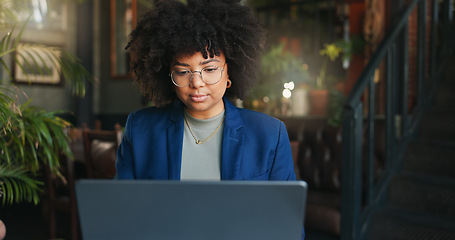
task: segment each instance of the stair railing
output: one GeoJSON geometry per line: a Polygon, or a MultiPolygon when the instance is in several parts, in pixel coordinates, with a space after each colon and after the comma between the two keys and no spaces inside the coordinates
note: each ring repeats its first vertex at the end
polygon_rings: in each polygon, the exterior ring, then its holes
{"type": "Polygon", "coordinates": [[[343,133],[342,188],[341,227],[341,240],[365,239],[372,213],[380,206],[384,204],[388,183],[392,175],[400,170],[403,156],[407,141],[412,138],[423,110],[427,107],[437,81],[441,76],[442,70],[450,51],[450,37],[453,30],[451,25],[453,0],[440,1],[436,0],[412,0],[406,8],[398,21],[392,27],[370,59],[348,97],[344,109],[343,133]],[[375,176],[374,155],[374,147],[375,123],[378,118],[376,106],[377,92],[375,79],[382,68],[385,84],[385,110],[381,119],[385,122],[385,156],[384,165],[380,176],[375,176]],[[410,51],[417,51],[416,97],[412,101],[414,106],[411,110],[409,106],[410,72],[410,66],[409,55],[410,51]],[[408,43],[410,15],[417,10],[418,21],[417,44],[416,49],[410,49],[408,43]],[[431,19],[430,24],[426,24],[429,8],[431,19]],[[426,40],[427,33],[431,34],[430,38],[426,40]]]}

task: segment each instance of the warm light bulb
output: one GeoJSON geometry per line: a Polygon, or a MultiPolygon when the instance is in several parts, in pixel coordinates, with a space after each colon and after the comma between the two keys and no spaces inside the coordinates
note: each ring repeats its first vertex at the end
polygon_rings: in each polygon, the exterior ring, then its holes
{"type": "Polygon", "coordinates": [[[290,90],[293,90],[295,87],[295,85],[293,81],[292,81],[288,83],[288,87],[286,87],[290,90]]]}
{"type": "Polygon", "coordinates": [[[288,98],[290,98],[292,94],[291,90],[290,90],[286,88],[285,90],[284,88],[282,95],[283,93],[283,97],[288,98]]]}

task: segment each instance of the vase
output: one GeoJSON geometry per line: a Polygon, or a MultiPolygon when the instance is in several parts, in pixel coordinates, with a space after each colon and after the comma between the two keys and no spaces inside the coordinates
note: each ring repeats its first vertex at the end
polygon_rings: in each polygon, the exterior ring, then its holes
{"type": "Polygon", "coordinates": [[[293,91],[292,98],[292,112],[294,116],[304,116],[308,114],[310,110],[310,108],[308,98],[308,90],[304,89],[297,89],[293,91]]]}

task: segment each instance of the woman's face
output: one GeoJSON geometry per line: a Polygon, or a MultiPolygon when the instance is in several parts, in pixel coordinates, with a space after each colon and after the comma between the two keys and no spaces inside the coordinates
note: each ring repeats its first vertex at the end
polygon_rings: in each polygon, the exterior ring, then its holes
{"type": "Polygon", "coordinates": [[[189,85],[182,87],[175,86],[175,90],[178,97],[185,105],[188,113],[192,116],[199,119],[207,119],[219,115],[224,109],[224,104],[222,99],[226,91],[228,78],[226,61],[223,53],[212,58],[205,59],[200,51],[192,55],[187,55],[177,56],[170,70],[175,80],[177,75],[178,74],[183,75],[185,74],[190,76],[193,71],[193,76],[189,85]],[[203,71],[203,76],[206,76],[206,81],[210,83],[208,80],[214,79],[220,79],[219,81],[213,84],[208,84],[201,79],[200,71],[203,71]],[[220,72],[216,78],[209,75],[213,72],[220,72]]]}

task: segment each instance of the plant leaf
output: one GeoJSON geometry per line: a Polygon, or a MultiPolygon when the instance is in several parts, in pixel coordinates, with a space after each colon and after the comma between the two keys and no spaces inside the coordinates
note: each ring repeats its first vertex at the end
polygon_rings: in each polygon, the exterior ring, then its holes
{"type": "Polygon", "coordinates": [[[22,167],[2,165],[0,163],[0,186],[2,190],[3,194],[1,197],[4,205],[9,204],[18,203],[24,201],[32,202],[35,204],[37,204],[39,200],[39,195],[42,191],[39,186],[43,186],[41,182],[35,179],[31,178],[29,174],[26,169],[22,167]]]}

